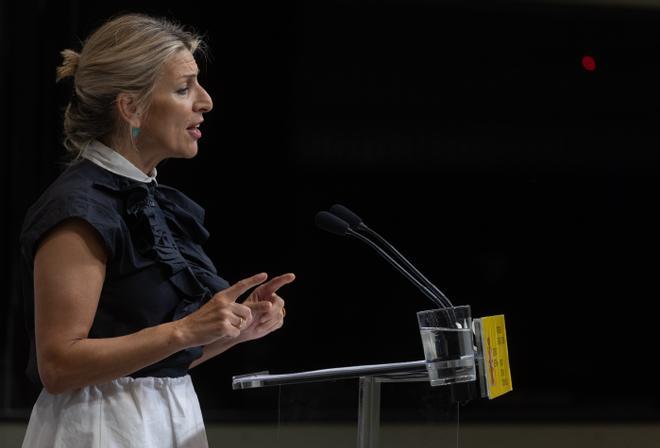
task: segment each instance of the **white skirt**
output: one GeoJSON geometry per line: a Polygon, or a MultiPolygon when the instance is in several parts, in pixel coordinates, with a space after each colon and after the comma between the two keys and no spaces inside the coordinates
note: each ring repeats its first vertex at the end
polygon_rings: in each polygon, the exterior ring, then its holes
{"type": "Polygon", "coordinates": [[[108,447],[207,448],[208,444],[199,403],[190,375],[176,378],[120,378],[104,385],[88,386],[68,393],[53,395],[43,389],[32,411],[22,448],[104,448],[108,447]]]}

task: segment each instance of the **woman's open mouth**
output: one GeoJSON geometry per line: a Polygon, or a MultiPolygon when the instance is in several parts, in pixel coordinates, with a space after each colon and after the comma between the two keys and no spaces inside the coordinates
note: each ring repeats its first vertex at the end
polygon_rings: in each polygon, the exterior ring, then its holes
{"type": "Polygon", "coordinates": [[[199,124],[188,127],[186,130],[193,139],[197,140],[201,138],[202,134],[200,129],[199,128],[199,124]]]}

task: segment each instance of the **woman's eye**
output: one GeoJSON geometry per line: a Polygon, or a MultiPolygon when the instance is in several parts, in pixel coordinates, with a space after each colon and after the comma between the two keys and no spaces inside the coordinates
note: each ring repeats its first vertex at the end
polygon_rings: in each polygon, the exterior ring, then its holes
{"type": "Polygon", "coordinates": [[[189,88],[187,87],[177,90],[177,93],[181,95],[184,95],[188,93],[189,88]]]}

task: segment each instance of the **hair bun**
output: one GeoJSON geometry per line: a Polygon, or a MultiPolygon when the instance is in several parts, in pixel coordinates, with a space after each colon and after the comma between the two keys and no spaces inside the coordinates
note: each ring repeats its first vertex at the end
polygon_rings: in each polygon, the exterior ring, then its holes
{"type": "Polygon", "coordinates": [[[80,54],[74,51],[69,49],[64,49],[61,53],[63,60],[62,64],[58,67],[56,71],[57,75],[56,80],[59,81],[62,79],[75,76],[79,63],[80,58],[80,54]]]}

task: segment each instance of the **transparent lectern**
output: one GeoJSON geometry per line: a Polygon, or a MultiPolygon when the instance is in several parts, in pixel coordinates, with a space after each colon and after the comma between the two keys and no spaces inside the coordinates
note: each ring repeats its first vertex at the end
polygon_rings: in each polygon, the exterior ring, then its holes
{"type": "Polygon", "coordinates": [[[358,448],[377,448],[380,422],[380,382],[399,382],[428,381],[428,376],[425,359],[418,361],[354,366],[281,374],[271,374],[264,372],[233,376],[233,389],[243,389],[285,385],[310,382],[332,381],[346,379],[359,378],[358,438],[357,443],[358,448]]]}
{"type": "MultiPolygon", "coordinates": [[[[423,382],[427,381],[432,385],[439,384],[437,380],[442,380],[443,371],[452,372],[454,370],[434,369],[438,361],[429,361],[429,352],[425,350],[425,360],[382,364],[361,365],[281,374],[271,374],[267,371],[234,376],[232,383],[233,389],[246,389],[314,382],[333,381],[347,379],[359,378],[358,430],[357,448],[376,448],[378,444],[378,437],[380,425],[380,383],[423,382]]],[[[494,351],[484,326],[490,318],[474,319],[475,324],[472,330],[474,338],[474,357],[477,374],[467,399],[482,397],[493,398],[511,390],[508,369],[508,360],[501,357],[504,351],[494,351]],[[493,370],[493,366],[502,366],[506,362],[506,377],[503,381],[507,382],[509,388],[495,390],[497,378],[500,373],[493,370]]]]}

